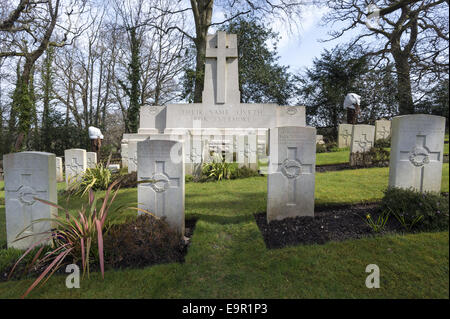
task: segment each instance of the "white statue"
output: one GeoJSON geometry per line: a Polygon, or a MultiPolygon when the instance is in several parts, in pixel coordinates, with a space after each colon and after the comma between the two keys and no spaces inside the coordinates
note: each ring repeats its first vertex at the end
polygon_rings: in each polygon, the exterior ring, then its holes
{"type": "Polygon", "coordinates": [[[358,107],[360,104],[360,96],[354,93],[348,93],[344,101],[344,109],[350,108],[351,109],[355,109],[356,104],[358,107]]]}
{"type": "Polygon", "coordinates": [[[88,129],[89,134],[89,138],[92,139],[99,139],[97,138],[103,139],[104,137],[101,132],[100,129],[96,128],[97,127],[90,126],[88,129]]]}

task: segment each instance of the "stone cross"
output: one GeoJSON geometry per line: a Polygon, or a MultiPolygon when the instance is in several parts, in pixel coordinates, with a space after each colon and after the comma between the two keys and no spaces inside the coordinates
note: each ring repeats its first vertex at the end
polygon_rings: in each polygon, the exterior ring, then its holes
{"type": "Polygon", "coordinates": [[[226,66],[226,58],[237,58],[238,56],[237,48],[228,48],[226,40],[226,32],[220,31],[217,34],[217,44],[216,48],[206,48],[206,58],[217,58],[216,83],[216,100],[218,104],[222,104],[226,103],[226,77],[227,73],[226,66]]]}
{"type": "Polygon", "coordinates": [[[400,151],[400,161],[405,162],[409,161],[415,168],[419,175],[419,189],[422,193],[423,189],[423,181],[424,169],[426,165],[430,164],[430,162],[439,162],[440,160],[441,152],[432,152],[426,145],[426,135],[416,135],[416,142],[414,148],[411,150],[406,150],[400,151]]]}

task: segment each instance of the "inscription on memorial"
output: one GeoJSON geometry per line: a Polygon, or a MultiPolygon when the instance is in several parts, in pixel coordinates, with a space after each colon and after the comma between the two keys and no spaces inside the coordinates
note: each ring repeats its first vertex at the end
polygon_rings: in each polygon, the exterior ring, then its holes
{"type": "Polygon", "coordinates": [[[201,121],[207,122],[211,121],[236,122],[236,121],[243,122],[252,122],[255,118],[264,116],[262,109],[239,109],[235,110],[223,108],[219,108],[209,109],[203,110],[199,108],[192,108],[184,107],[181,111],[181,115],[185,117],[192,117],[194,121],[201,121]]]}

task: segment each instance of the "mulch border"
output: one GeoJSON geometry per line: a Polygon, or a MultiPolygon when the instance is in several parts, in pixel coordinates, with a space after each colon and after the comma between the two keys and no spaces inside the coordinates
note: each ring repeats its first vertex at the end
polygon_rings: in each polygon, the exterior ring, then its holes
{"type": "Polygon", "coordinates": [[[371,228],[367,225],[364,219],[367,214],[371,215],[372,219],[376,220],[380,211],[380,202],[375,202],[371,203],[350,205],[348,204],[326,206],[322,205],[315,207],[315,217],[301,217],[289,218],[279,221],[272,221],[268,225],[266,212],[262,212],[254,214],[254,218],[263,237],[265,244],[268,249],[277,249],[292,246],[304,245],[325,244],[329,242],[337,242],[352,239],[358,239],[395,233],[406,233],[402,227],[396,221],[392,223],[387,223],[384,231],[380,233],[374,233],[371,228]]]}

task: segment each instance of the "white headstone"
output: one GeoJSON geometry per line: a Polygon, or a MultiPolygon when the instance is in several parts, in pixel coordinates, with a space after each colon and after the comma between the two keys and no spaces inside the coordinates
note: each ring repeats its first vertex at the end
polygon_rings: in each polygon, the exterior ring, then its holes
{"type": "Polygon", "coordinates": [[[440,192],[441,186],[443,155],[445,128],[445,118],[438,116],[418,114],[393,117],[392,124],[391,151],[390,156],[389,186],[407,189],[410,188],[423,192],[427,191],[440,192]]]}
{"type": "Polygon", "coordinates": [[[364,153],[369,151],[374,145],[375,130],[375,126],[369,125],[353,125],[352,136],[350,148],[350,153],[364,153]]]}
{"type": "Polygon", "coordinates": [[[121,146],[121,159],[122,167],[128,167],[128,143],[122,143],[121,146]]]}
{"type": "Polygon", "coordinates": [[[87,167],[87,159],[86,150],[82,149],[67,149],[64,154],[66,179],[67,187],[72,183],[80,181],[87,167]]]}
{"type": "Polygon", "coordinates": [[[134,172],[137,171],[137,146],[138,140],[129,140],[128,145],[128,173],[134,172]]]}
{"type": "Polygon", "coordinates": [[[323,135],[316,135],[316,144],[325,144],[324,140],[323,139],[323,135]]]}
{"type": "Polygon", "coordinates": [[[110,164],[106,167],[113,173],[119,172],[120,168],[120,165],[118,164],[110,164]]]}
{"type": "Polygon", "coordinates": [[[391,134],[391,121],[387,120],[378,120],[376,121],[375,122],[375,140],[383,139],[387,139],[390,138],[391,134]]]}
{"type": "Polygon", "coordinates": [[[343,148],[350,147],[351,143],[353,126],[352,124],[339,124],[338,131],[338,148],[343,148]]]}
{"type": "Polygon", "coordinates": [[[183,141],[178,142],[169,140],[145,140],[137,143],[138,165],[138,181],[147,180],[151,180],[151,182],[138,184],[138,202],[139,208],[146,210],[167,221],[170,226],[182,235],[184,235],[185,221],[184,215],[185,197],[185,174],[184,161],[185,157],[184,150],[183,141]]]}
{"type": "MultiPolygon", "coordinates": [[[[5,185],[6,231],[7,229],[7,244],[8,248],[26,249],[32,244],[43,239],[46,235],[31,236],[25,239],[13,242],[18,234],[24,230],[34,220],[55,217],[57,213],[56,208],[38,201],[33,198],[35,197],[57,203],[56,180],[56,159],[55,154],[39,152],[22,152],[4,155],[5,185]]],[[[49,221],[36,223],[19,237],[50,231],[52,227],[49,221]]]]}
{"type": "Polygon", "coordinates": [[[270,130],[270,144],[267,207],[267,221],[278,220],[290,217],[303,216],[314,216],[315,167],[316,151],[316,129],[312,127],[278,127],[270,130]]]}
{"type": "Polygon", "coordinates": [[[97,153],[93,152],[86,152],[87,162],[87,168],[95,168],[97,164],[97,153]]]}
{"type": "Polygon", "coordinates": [[[63,162],[61,157],[56,157],[56,181],[58,182],[62,182],[64,181],[63,170],[63,162]]]}

